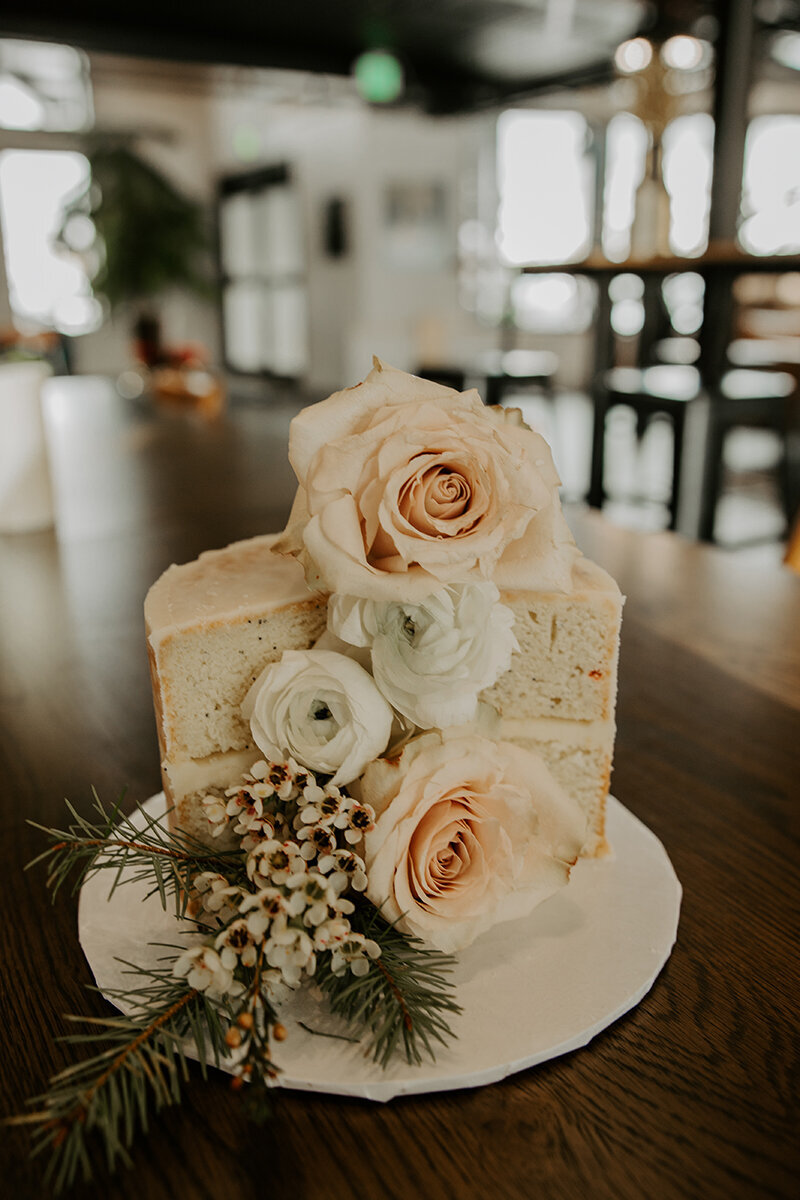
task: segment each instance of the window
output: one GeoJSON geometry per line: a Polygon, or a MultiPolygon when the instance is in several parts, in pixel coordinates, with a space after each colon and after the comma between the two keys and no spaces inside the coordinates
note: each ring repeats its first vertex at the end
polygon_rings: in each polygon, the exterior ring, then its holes
{"type": "Polygon", "coordinates": [[[670,123],[664,133],[663,145],[664,149],[663,168],[664,182],[670,196],[670,247],[676,254],[691,256],[701,254],[707,245],[710,206],[714,129],[713,118],[704,112],[679,117],[670,123]]]}
{"type": "MultiPolygon", "coordinates": [[[[87,333],[99,327],[103,312],[92,291],[83,260],[65,248],[57,249],[54,243],[62,225],[66,201],[89,182],[89,162],[78,152],[11,149],[0,152],[0,215],[10,303],[17,325],[51,328],[67,334],[87,333]]],[[[0,38],[0,127],[24,131],[78,131],[90,126],[93,119],[92,96],[87,60],[80,51],[65,45],[0,38]]],[[[86,249],[93,239],[93,226],[89,226],[79,248],[86,249]]]]}
{"type": "Polygon", "coordinates": [[[221,184],[219,217],[223,305],[223,332],[226,363],[232,370],[252,374],[268,373],[290,377],[302,376],[308,365],[307,287],[305,277],[305,257],[299,199],[286,167],[279,166],[225,179],[221,184]]]}
{"type": "Polygon", "coordinates": [[[3,38],[0,42],[0,127],[23,130],[69,131],[87,129],[93,121],[92,95],[87,59],[80,51],[65,45],[3,38]]]}
{"type": "Polygon", "coordinates": [[[609,122],[606,133],[606,167],[604,183],[604,201],[602,243],[604,253],[611,261],[621,261],[627,257],[630,247],[630,234],[635,208],[636,191],[643,177],[647,150],[648,136],[643,123],[631,113],[618,113],[609,122]]]}
{"type": "Polygon", "coordinates": [[[743,184],[742,222],[738,236],[744,249],[752,254],[763,255],[800,251],[800,116],[775,115],[755,118],[749,125],[746,142],[743,184]]]}
{"type": "Polygon", "coordinates": [[[501,256],[509,264],[564,262],[583,257],[590,249],[592,237],[593,164],[586,152],[589,131],[585,118],[578,113],[510,110],[499,116],[497,136],[498,183],[500,199],[498,218],[498,245],[501,256]]]}
{"type": "Polygon", "coordinates": [[[94,296],[82,261],[77,256],[54,248],[54,240],[61,227],[66,202],[71,195],[85,187],[89,173],[89,162],[83,154],[64,151],[6,150],[0,153],[0,211],[11,308],[18,322],[53,328],[65,334],[86,333],[98,328],[103,317],[100,303],[94,296]]]}
{"type": "Polygon", "coordinates": [[[507,305],[518,328],[532,332],[576,332],[589,327],[594,303],[594,288],[585,280],[559,273],[518,277],[509,282],[509,267],[527,263],[546,264],[580,259],[590,250],[592,235],[593,160],[586,153],[589,142],[588,122],[579,113],[509,110],[501,115],[497,129],[497,173],[499,197],[497,247],[500,257],[500,279],[486,280],[487,295],[504,303],[496,319],[502,319],[507,305]]]}

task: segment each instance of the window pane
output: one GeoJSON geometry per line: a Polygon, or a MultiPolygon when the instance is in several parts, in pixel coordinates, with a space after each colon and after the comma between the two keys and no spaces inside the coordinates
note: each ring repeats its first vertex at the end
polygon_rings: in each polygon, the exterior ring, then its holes
{"type": "Polygon", "coordinates": [[[663,138],[664,155],[663,160],[664,183],[670,195],[670,246],[676,254],[693,255],[701,253],[707,245],[711,190],[714,125],[713,118],[707,113],[696,113],[677,118],[668,125],[663,138]]]}
{"type": "Polygon", "coordinates": [[[89,163],[84,155],[72,152],[7,150],[0,153],[0,211],[11,307],[16,316],[71,335],[98,329],[102,316],[100,304],[94,297],[85,269],[78,255],[54,248],[53,242],[62,225],[65,203],[77,191],[84,187],[89,175],[89,163]]]}
{"type": "Polygon", "coordinates": [[[15,39],[0,39],[0,127],[15,129],[48,130],[78,130],[90,127],[93,120],[92,94],[87,58],[80,50],[64,45],[15,39]]]}
{"type": "Polygon", "coordinates": [[[303,374],[308,366],[307,327],[306,294],[303,285],[290,285],[285,287],[278,287],[273,290],[271,298],[272,358],[263,365],[279,374],[294,376],[303,374]]]}
{"type": "Polygon", "coordinates": [[[260,284],[253,282],[240,282],[226,287],[223,297],[223,314],[225,337],[225,357],[232,369],[244,372],[259,372],[262,368],[263,339],[262,292],[260,284]]]}
{"type": "Polygon", "coordinates": [[[755,118],[749,125],[745,150],[742,211],[744,218],[739,234],[744,250],[758,255],[800,251],[800,116],[781,115],[755,118]]]}
{"type": "Polygon", "coordinates": [[[593,164],[586,153],[588,127],[583,115],[571,112],[543,112],[508,110],[498,120],[498,181],[500,196],[498,219],[498,243],[501,255],[510,264],[559,262],[579,258],[587,253],[591,244],[591,198],[593,186],[593,164]]]}
{"type": "Polygon", "coordinates": [[[604,202],[602,244],[604,253],[613,261],[621,261],[629,255],[631,229],[634,216],[636,192],[644,174],[648,142],[648,134],[642,122],[631,113],[618,113],[608,124],[606,136],[606,168],[604,186],[604,202]]]}

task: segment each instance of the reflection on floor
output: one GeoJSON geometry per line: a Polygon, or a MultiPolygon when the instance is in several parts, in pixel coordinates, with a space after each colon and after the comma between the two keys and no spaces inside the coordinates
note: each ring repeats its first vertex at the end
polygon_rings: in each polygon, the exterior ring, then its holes
{"type": "MultiPolygon", "coordinates": [[[[785,522],[773,470],[780,449],[776,436],[768,430],[736,430],[726,439],[724,489],[716,513],[715,536],[718,544],[755,565],[781,563],[785,522]]],[[[672,463],[672,424],[667,420],[653,419],[637,448],[635,414],[621,406],[610,412],[607,425],[605,488],[609,497],[603,510],[609,520],[628,527],[649,530],[667,528],[666,502],[670,490],[672,463]]],[[[534,394],[507,395],[506,405],[521,408],[526,421],[549,441],[562,481],[564,498],[579,501],[586,495],[589,479],[593,414],[590,397],[582,393],[562,392],[553,400],[534,394]]]]}

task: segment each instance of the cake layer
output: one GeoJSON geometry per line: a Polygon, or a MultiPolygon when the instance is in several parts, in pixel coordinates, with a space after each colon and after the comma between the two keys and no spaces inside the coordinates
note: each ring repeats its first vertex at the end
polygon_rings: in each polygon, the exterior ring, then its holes
{"type": "MultiPolygon", "coordinates": [[[[212,789],[223,790],[235,783],[261,756],[257,748],[216,754],[198,760],[186,759],[175,761],[166,760],[162,765],[162,778],[168,805],[171,826],[208,843],[212,841],[201,798],[212,789]]],[[[224,834],[222,839],[212,839],[221,848],[234,848],[237,840],[230,838],[226,843],[224,834]]]]}
{"type": "MultiPolygon", "coordinates": [[[[493,732],[497,739],[510,741],[538,753],[543,759],[558,782],[577,799],[587,817],[587,837],[583,853],[592,856],[604,853],[607,848],[604,833],[604,813],[610,773],[614,739],[614,721],[579,722],[545,718],[501,721],[493,732]]],[[[209,831],[202,807],[202,797],[212,789],[222,789],[233,784],[260,756],[260,752],[255,749],[216,754],[197,760],[183,760],[166,764],[163,773],[168,802],[173,806],[172,819],[176,827],[202,840],[210,841],[209,831]]]]}
{"type": "Polygon", "coordinates": [[[163,759],[201,759],[215,753],[251,747],[249,728],[241,716],[240,707],[248,689],[267,664],[279,660],[284,650],[309,647],[324,630],[326,619],[325,597],[308,591],[301,567],[292,559],[270,553],[275,537],[266,535],[203,554],[192,563],[170,567],[151,589],[144,604],[163,759]]]}
{"type": "Polygon", "coordinates": [[[569,593],[545,592],[501,592],[501,601],[514,612],[514,632],[520,647],[513,657],[511,668],[480,698],[493,706],[503,717],[558,717],[577,721],[606,720],[613,716],[617,685],[617,660],[622,601],[618,586],[606,572],[587,559],[579,559],[573,570],[573,588],[569,593]]]}
{"type": "Polygon", "coordinates": [[[598,856],[609,851],[605,836],[605,804],[609,789],[615,734],[615,725],[613,719],[588,722],[541,718],[519,720],[504,720],[500,722],[497,736],[540,754],[555,778],[581,805],[587,820],[587,835],[582,853],[586,856],[598,856]]]}

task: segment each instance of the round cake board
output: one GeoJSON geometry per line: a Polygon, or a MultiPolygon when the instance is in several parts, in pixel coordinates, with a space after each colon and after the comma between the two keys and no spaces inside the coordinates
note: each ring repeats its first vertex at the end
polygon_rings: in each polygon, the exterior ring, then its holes
{"type": "MultiPolygon", "coordinates": [[[[384,1070],[366,1057],[362,1046],[344,1038],[352,1035],[310,990],[300,990],[280,1011],[289,1036],[273,1049],[282,1087],[360,1097],[382,1102],[402,1094],[418,1094],[486,1085],[582,1046],[641,1001],[654,983],[675,943],[682,889],[664,848],[654,834],[615,799],[609,798],[606,832],[613,851],[603,859],[578,861],[568,885],[538,907],[530,917],[495,927],[459,955],[454,977],[457,998],[464,1010],[451,1021],[455,1039],[437,1049],[436,1061],[414,1067],[399,1059],[384,1070]]],[[[129,881],[109,895],[113,872],[100,871],[84,882],[79,903],[79,937],[100,992],[136,986],[124,963],[163,967],[166,946],[181,945],[186,927],[162,909],[158,894],[146,898],[147,884],[129,881]]],[[[149,818],[166,812],[162,792],[142,805],[149,818]]]]}

